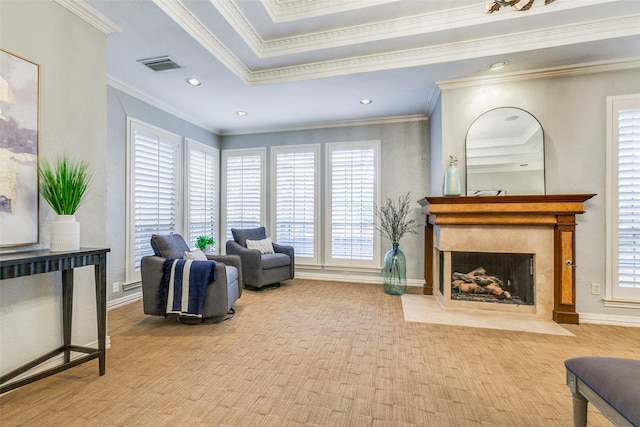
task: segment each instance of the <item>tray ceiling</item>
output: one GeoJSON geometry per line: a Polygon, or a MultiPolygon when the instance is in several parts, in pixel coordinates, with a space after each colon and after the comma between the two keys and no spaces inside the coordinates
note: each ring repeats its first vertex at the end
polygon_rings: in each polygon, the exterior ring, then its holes
{"type": "Polygon", "coordinates": [[[545,6],[543,0],[537,0],[529,11],[515,11],[505,7],[491,14],[484,13],[485,3],[481,0],[434,1],[430,0],[90,0],[81,1],[55,0],[107,34],[107,71],[111,85],[196,124],[219,133],[238,133],[309,126],[320,123],[399,117],[422,117],[428,114],[437,81],[465,78],[479,79],[496,75],[485,68],[497,60],[508,60],[511,64],[501,74],[596,63],[636,65],[640,55],[640,2],[633,0],[558,0],[545,6]],[[155,73],[137,61],[166,55],[183,68],[155,73]],[[187,77],[195,77],[203,82],[200,87],[186,85],[187,77]],[[359,101],[366,97],[374,102],[363,106],[359,101]],[[248,112],[243,118],[235,114],[240,110],[248,112]]]}

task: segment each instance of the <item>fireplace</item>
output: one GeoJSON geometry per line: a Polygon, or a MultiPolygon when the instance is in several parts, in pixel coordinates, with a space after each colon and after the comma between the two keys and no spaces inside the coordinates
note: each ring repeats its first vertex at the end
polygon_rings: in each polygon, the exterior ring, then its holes
{"type": "Polygon", "coordinates": [[[534,280],[534,254],[502,253],[459,252],[451,252],[451,264],[452,274],[450,278],[451,300],[474,301],[495,304],[530,305],[535,305],[534,280]]]}
{"type": "Polygon", "coordinates": [[[575,304],[575,245],[576,215],[584,213],[583,203],[595,194],[576,194],[572,195],[452,197],[427,197],[419,201],[426,216],[425,233],[425,294],[434,296],[441,305],[462,308],[528,313],[544,319],[552,319],[559,323],[580,323],[575,304]],[[497,298],[486,298],[475,295],[460,296],[460,284],[452,281],[470,273],[496,277],[500,284],[491,291],[497,298]],[[515,292],[518,299],[507,298],[515,292]],[[518,265],[519,272],[509,269],[518,265]]]}
{"type": "Polygon", "coordinates": [[[553,283],[553,229],[525,226],[512,226],[505,228],[498,226],[456,226],[438,228],[434,236],[435,263],[434,268],[435,275],[433,295],[441,306],[448,307],[513,312],[536,315],[546,319],[552,318],[554,288],[553,283]],[[478,272],[481,268],[477,286],[461,284],[458,280],[472,281],[478,272]],[[468,292],[462,292],[462,288],[468,288],[468,292]],[[494,285],[487,284],[493,280],[494,285]]]}

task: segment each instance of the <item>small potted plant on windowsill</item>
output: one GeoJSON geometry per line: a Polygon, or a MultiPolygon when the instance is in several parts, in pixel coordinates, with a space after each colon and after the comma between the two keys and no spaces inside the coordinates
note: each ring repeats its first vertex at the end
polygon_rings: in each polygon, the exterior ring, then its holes
{"type": "Polygon", "coordinates": [[[75,220],[75,214],[86,195],[92,176],[88,164],[82,161],[75,161],[65,156],[57,157],[52,163],[43,160],[38,168],[40,193],[44,199],[51,207],[57,215],[56,219],[52,222],[51,232],[50,251],[55,252],[60,252],[78,250],[80,238],[80,225],[75,220]]]}
{"type": "Polygon", "coordinates": [[[203,251],[206,255],[206,253],[211,253],[212,251],[213,246],[215,242],[214,238],[208,236],[202,235],[197,238],[196,245],[196,247],[203,251]]]}

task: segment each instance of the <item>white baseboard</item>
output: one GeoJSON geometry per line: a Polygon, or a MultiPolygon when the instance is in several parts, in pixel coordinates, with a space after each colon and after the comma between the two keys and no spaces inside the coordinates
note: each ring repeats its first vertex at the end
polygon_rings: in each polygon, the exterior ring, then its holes
{"type": "Polygon", "coordinates": [[[623,316],[609,315],[595,314],[589,313],[580,313],[579,318],[580,323],[595,324],[618,326],[635,327],[640,327],[640,317],[623,316]]]}
{"type": "Polygon", "coordinates": [[[142,293],[143,292],[139,291],[107,302],[107,311],[117,308],[136,302],[142,299],[142,293]]]}
{"type": "MultiPolygon", "coordinates": [[[[302,272],[296,271],[295,278],[314,280],[331,281],[336,281],[354,283],[383,284],[383,278],[380,276],[358,275],[351,272],[347,275],[331,274],[320,272],[314,272],[308,271],[302,272]]],[[[424,280],[414,279],[407,279],[407,286],[417,286],[422,287],[424,284],[424,280]]]]}

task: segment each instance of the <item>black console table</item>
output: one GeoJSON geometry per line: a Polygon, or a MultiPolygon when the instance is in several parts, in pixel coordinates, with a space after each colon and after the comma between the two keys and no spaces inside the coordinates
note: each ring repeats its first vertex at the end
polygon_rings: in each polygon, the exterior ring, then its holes
{"type": "Polygon", "coordinates": [[[49,272],[61,271],[62,277],[62,302],[63,342],[62,346],[0,377],[0,394],[54,374],[96,358],[99,358],[99,375],[105,375],[106,319],[106,254],[111,250],[107,248],[94,249],[90,248],[82,248],[78,251],[66,252],[51,252],[47,250],[38,250],[22,252],[0,254],[0,280],[15,278],[49,272]],[[71,344],[72,309],[73,305],[73,272],[74,268],[94,265],[97,317],[98,349],[71,344]],[[9,383],[9,381],[16,377],[27,372],[48,360],[63,353],[63,364],[9,383]],[[83,356],[71,360],[71,352],[83,353],[83,356]]]}

